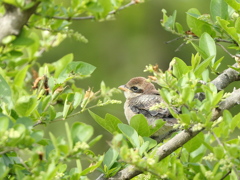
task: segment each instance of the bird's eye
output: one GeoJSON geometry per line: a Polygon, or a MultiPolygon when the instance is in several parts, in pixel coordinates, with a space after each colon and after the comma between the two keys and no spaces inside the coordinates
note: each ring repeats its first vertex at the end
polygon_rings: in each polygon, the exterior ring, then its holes
{"type": "Polygon", "coordinates": [[[130,90],[137,91],[138,89],[138,87],[134,86],[130,88],[132,89],[130,90]]]}
{"type": "Polygon", "coordinates": [[[136,93],[141,93],[142,91],[142,90],[135,86],[133,86],[132,85],[131,90],[136,93]]]}

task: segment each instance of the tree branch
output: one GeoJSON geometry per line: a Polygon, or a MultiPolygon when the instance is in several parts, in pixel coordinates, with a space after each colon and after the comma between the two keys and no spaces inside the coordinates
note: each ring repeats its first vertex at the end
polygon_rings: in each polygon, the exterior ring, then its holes
{"type": "MultiPolygon", "coordinates": [[[[159,160],[160,161],[182,146],[187,142],[193,138],[199,133],[205,129],[203,128],[199,130],[195,131],[194,131],[190,128],[186,130],[185,130],[174,136],[174,137],[164,144],[157,149],[156,156],[159,160]]],[[[238,104],[240,104],[240,89],[239,89],[232,91],[232,94],[223,101],[219,103],[218,107],[213,111],[212,119],[210,120],[214,121],[218,119],[222,114],[223,110],[229,109],[238,104]]],[[[239,72],[231,68],[228,68],[221,74],[212,81],[212,83],[216,86],[218,90],[221,90],[228,86],[231,83],[240,79],[239,72]]],[[[99,176],[97,180],[116,180],[120,179],[123,180],[127,180],[132,178],[142,173],[144,173],[138,169],[134,166],[130,165],[117,173],[114,177],[106,178],[102,175],[99,176]]],[[[238,67],[238,65],[234,63],[233,67],[238,67]]]]}
{"type": "Polygon", "coordinates": [[[4,37],[6,37],[10,35],[18,35],[20,32],[22,28],[27,22],[30,17],[34,12],[39,4],[39,2],[37,2],[34,6],[26,10],[23,10],[19,8],[9,4],[5,3],[4,4],[6,12],[4,15],[5,16],[0,17],[0,46],[2,43],[2,41],[4,37]]]}
{"type": "MultiPolygon", "coordinates": [[[[231,83],[235,81],[239,81],[240,80],[240,76],[238,71],[237,71],[232,68],[229,68],[227,69],[221,74],[212,81],[212,83],[216,86],[219,91],[224,89],[225,88],[231,83]]],[[[237,68],[238,66],[237,62],[236,64],[233,65],[233,67],[237,68]]]]}

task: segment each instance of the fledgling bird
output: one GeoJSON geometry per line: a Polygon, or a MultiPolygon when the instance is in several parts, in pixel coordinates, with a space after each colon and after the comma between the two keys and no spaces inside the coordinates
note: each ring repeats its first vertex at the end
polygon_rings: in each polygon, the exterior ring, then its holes
{"type": "Polygon", "coordinates": [[[147,79],[143,77],[136,77],[131,79],[127,83],[127,84],[119,86],[119,89],[123,90],[125,95],[126,99],[124,106],[124,111],[126,118],[129,124],[132,117],[137,114],[143,114],[146,118],[148,122],[149,125],[154,126],[157,119],[162,119],[166,122],[164,126],[156,133],[155,132],[154,136],[161,136],[161,138],[164,138],[176,130],[173,129],[173,125],[177,123],[177,120],[172,116],[170,112],[166,107],[160,108],[156,110],[151,110],[150,108],[155,105],[164,102],[164,101],[161,97],[158,91],[152,83],[147,81],[147,79]]]}

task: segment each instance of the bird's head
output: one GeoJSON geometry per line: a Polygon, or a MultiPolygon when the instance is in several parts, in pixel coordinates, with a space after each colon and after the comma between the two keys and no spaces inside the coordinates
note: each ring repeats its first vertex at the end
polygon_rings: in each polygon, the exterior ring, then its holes
{"type": "Polygon", "coordinates": [[[147,79],[143,77],[136,77],[131,79],[124,85],[119,86],[119,89],[123,90],[126,98],[131,98],[144,94],[155,94],[155,95],[159,94],[155,87],[151,82],[147,81],[147,79]]]}

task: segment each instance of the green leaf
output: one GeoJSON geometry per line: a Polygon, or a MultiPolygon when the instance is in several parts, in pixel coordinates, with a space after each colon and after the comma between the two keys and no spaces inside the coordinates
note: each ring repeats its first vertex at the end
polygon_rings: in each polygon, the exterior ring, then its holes
{"type": "Polygon", "coordinates": [[[225,91],[220,91],[220,92],[215,95],[214,95],[212,104],[214,105],[212,106],[216,106],[222,99],[224,92],[225,91]]]}
{"type": "Polygon", "coordinates": [[[144,153],[146,153],[151,149],[157,145],[157,141],[152,139],[153,138],[143,137],[144,141],[144,143],[140,146],[139,151],[140,156],[144,155],[144,153]]]}
{"type": "Polygon", "coordinates": [[[191,64],[194,70],[195,70],[197,66],[198,66],[201,61],[201,57],[198,52],[195,56],[193,55],[192,54],[191,60],[191,64]]]}
{"type": "Polygon", "coordinates": [[[111,0],[98,0],[98,3],[99,1],[102,6],[104,10],[101,14],[102,18],[107,16],[112,9],[113,8],[111,0]]]}
{"type": "Polygon", "coordinates": [[[216,47],[215,42],[211,36],[207,33],[203,33],[200,38],[199,41],[199,46],[202,51],[203,49],[204,54],[201,54],[204,59],[206,59],[210,57],[213,57],[212,61],[212,65],[214,63],[216,55],[216,47]]]}
{"type": "Polygon", "coordinates": [[[225,153],[223,147],[219,146],[215,147],[213,149],[214,155],[218,158],[216,159],[221,160],[225,155],[225,153]]]}
{"type": "Polygon", "coordinates": [[[65,118],[74,110],[73,108],[74,94],[75,93],[68,93],[64,103],[63,114],[63,118],[65,118]]]}
{"type": "Polygon", "coordinates": [[[187,151],[191,153],[192,152],[196,150],[201,146],[203,141],[204,141],[204,135],[202,132],[200,133],[195,137],[189,141],[185,144],[184,145],[184,149],[185,147],[187,151]]]}
{"type": "Polygon", "coordinates": [[[181,24],[176,22],[175,25],[178,33],[183,34],[185,33],[181,24]]]}
{"type": "Polygon", "coordinates": [[[232,119],[232,115],[228,110],[224,110],[223,113],[223,118],[225,122],[226,120],[226,124],[229,125],[231,124],[232,119]]]}
{"type": "Polygon", "coordinates": [[[238,34],[240,34],[240,17],[238,17],[235,23],[235,28],[238,34]]]}
{"type": "Polygon", "coordinates": [[[200,64],[198,65],[194,71],[194,73],[196,76],[197,77],[201,77],[202,73],[206,70],[213,58],[213,56],[211,56],[209,57],[200,64]]]}
{"type": "Polygon", "coordinates": [[[48,116],[50,121],[54,120],[56,117],[56,112],[55,108],[51,105],[50,105],[47,111],[47,112],[49,116],[48,116]]]}
{"type": "Polygon", "coordinates": [[[27,129],[32,130],[33,125],[34,123],[32,119],[28,117],[20,117],[22,118],[18,118],[16,122],[18,124],[23,124],[27,129]]]}
{"type": "Polygon", "coordinates": [[[80,174],[83,176],[84,175],[86,175],[92,172],[96,169],[101,165],[103,160],[103,156],[101,156],[96,163],[93,164],[92,162],[91,165],[87,168],[83,170],[80,174]]]}
{"type": "Polygon", "coordinates": [[[7,130],[9,125],[9,121],[8,117],[4,116],[1,116],[0,119],[0,132],[3,132],[7,130]]]}
{"type": "Polygon", "coordinates": [[[38,107],[40,112],[42,112],[46,110],[46,109],[49,105],[52,99],[51,98],[53,97],[49,96],[44,96],[46,97],[42,97],[38,107]]]}
{"type": "Polygon", "coordinates": [[[239,11],[240,9],[240,3],[236,0],[224,0],[227,4],[237,11],[239,11]]]}
{"type": "Polygon", "coordinates": [[[131,143],[133,146],[134,147],[138,148],[140,147],[140,143],[138,135],[134,128],[131,127],[131,126],[124,124],[118,124],[118,127],[120,130],[126,137],[131,143]]]}
{"type": "Polygon", "coordinates": [[[146,153],[147,150],[149,145],[149,142],[145,142],[140,146],[139,151],[140,156],[141,156],[145,153],[146,153]]]}
{"type": "Polygon", "coordinates": [[[14,85],[19,86],[17,87],[22,87],[24,83],[25,77],[26,79],[26,74],[29,67],[30,66],[25,66],[23,69],[19,70],[14,79],[14,85]]]}
{"type": "Polygon", "coordinates": [[[0,178],[3,179],[7,177],[10,170],[10,168],[8,168],[8,167],[3,164],[5,163],[0,162],[0,178]]]}
{"type": "Polygon", "coordinates": [[[56,62],[53,63],[53,64],[55,67],[55,72],[54,77],[57,78],[58,78],[60,74],[67,66],[71,61],[72,63],[73,58],[73,54],[69,54],[67,55],[66,55],[60,59],[56,62]]]}
{"type": "Polygon", "coordinates": [[[170,30],[174,29],[176,17],[177,11],[175,11],[174,10],[173,15],[169,16],[166,15],[166,10],[164,9],[162,10],[163,14],[163,18],[164,16],[162,23],[161,23],[164,28],[165,26],[165,29],[169,31],[170,30]]]}
{"type": "Polygon", "coordinates": [[[189,125],[190,125],[191,119],[190,115],[188,114],[179,114],[180,119],[184,124],[189,125]]]}
{"type": "Polygon", "coordinates": [[[192,8],[188,10],[187,15],[187,22],[188,26],[193,33],[199,37],[205,32],[206,32],[212,36],[215,37],[215,33],[216,34],[214,30],[212,30],[212,26],[208,23],[207,22],[200,19],[201,14],[200,13],[197,9],[193,8],[192,8]]]}
{"type": "Polygon", "coordinates": [[[89,109],[89,112],[93,119],[101,126],[106,130],[112,134],[114,134],[116,132],[120,132],[117,125],[120,123],[122,123],[119,119],[112,115],[108,114],[105,117],[105,119],[102,118],[91,111],[89,109]]]}
{"type": "Polygon", "coordinates": [[[32,134],[31,132],[31,137],[36,141],[34,142],[39,142],[43,139],[44,133],[42,130],[33,130],[32,134]]]}
{"type": "Polygon", "coordinates": [[[219,17],[217,17],[217,21],[220,26],[224,29],[229,36],[239,44],[240,44],[240,39],[238,35],[237,31],[235,27],[231,27],[230,24],[230,22],[226,20],[222,19],[219,17]]]}
{"type": "Polygon", "coordinates": [[[16,0],[3,0],[3,2],[10,4],[14,6],[18,7],[18,4],[16,0]]]}
{"type": "Polygon", "coordinates": [[[75,122],[72,126],[71,130],[72,138],[74,142],[80,141],[85,142],[87,141],[92,137],[93,133],[93,127],[80,122],[75,122]]]}
{"type": "Polygon", "coordinates": [[[188,73],[190,69],[189,68],[184,61],[176,57],[174,58],[173,59],[174,63],[173,64],[173,74],[178,78],[179,78],[184,74],[188,73]]]}
{"type": "Polygon", "coordinates": [[[151,149],[157,145],[157,141],[151,138],[147,137],[143,137],[144,142],[148,142],[149,144],[148,145],[148,149],[146,150],[150,150],[151,149]]]}
{"type": "Polygon", "coordinates": [[[207,56],[203,50],[197,45],[195,43],[191,42],[192,45],[197,52],[203,57],[203,56],[206,57],[207,56]]]}
{"type": "Polygon", "coordinates": [[[182,90],[182,98],[183,102],[188,102],[189,103],[193,100],[195,93],[194,88],[193,88],[190,86],[185,86],[187,87],[183,87],[182,90]]]}
{"type": "Polygon", "coordinates": [[[30,28],[22,28],[21,32],[17,37],[12,43],[14,46],[28,46],[32,45],[35,41],[35,39],[30,36],[32,32],[32,31],[28,29],[30,28]]]}
{"type": "Polygon", "coordinates": [[[163,127],[166,122],[166,121],[161,120],[163,119],[159,119],[155,121],[155,126],[151,127],[150,130],[150,136],[157,132],[158,131],[163,127]]]}
{"type": "Polygon", "coordinates": [[[140,136],[148,136],[150,135],[150,131],[148,123],[145,117],[143,116],[145,115],[140,114],[136,114],[138,115],[133,116],[130,121],[130,126],[132,126],[137,132],[140,136]]]}
{"type": "Polygon", "coordinates": [[[210,11],[211,17],[213,21],[216,21],[216,17],[218,16],[222,18],[223,19],[227,20],[228,18],[228,7],[227,3],[223,0],[211,0],[210,7],[210,11]]]}
{"type": "Polygon", "coordinates": [[[82,100],[83,96],[83,95],[77,92],[75,92],[74,95],[73,108],[76,109],[78,107],[82,100]]]}
{"type": "Polygon", "coordinates": [[[37,103],[37,97],[35,96],[24,96],[20,97],[17,101],[15,105],[16,111],[19,115],[24,116],[28,116],[36,109],[37,103]]]}
{"type": "Polygon", "coordinates": [[[102,137],[102,135],[98,135],[98,136],[91,140],[91,141],[87,144],[91,147],[97,143],[102,137]]]}
{"type": "Polygon", "coordinates": [[[9,35],[5,37],[2,39],[2,44],[6,45],[10,43],[16,39],[16,36],[13,35],[9,35]]]}
{"type": "Polygon", "coordinates": [[[1,89],[0,93],[0,97],[1,101],[6,102],[4,103],[8,104],[9,108],[11,108],[13,104],[12,101],[12,93],[10,87],[4,78],[0,75],[0,89],[1,89]]]}
{"type": "Polygon", "coordinates": [[[66,67],[61,73],[60,76],[64,76],[63,77],[70,74],[82,76],[82,77],[91,75],[96,68],[96,67],[88,63],[87,63],[80,61],[73,61],[75,62],[70,62],[66,67]]]}
{"type": "Polygon", "coordinates": [[[108,169],[111,169],[112,166],[115,162],[118,157],[118,155],[119,155],[117,151],[112,148],[110,148],[106,153],[104,156],[103,163],[103,165],[106,165],[108,169]]]}
{"type": "Polygon", "coordinates": [[[224,57],[222,57],[219,59],[213,64],[212,68],[214,71],[218,71],[217,70],[221,63],[224,57]]]}
{"type": "Polygon", "coordinates": [[[67,138],[70,151],[72,150],[73,145],[73,141],[71,141],[75,139],[73,138],[71,132],[74,133],[71,131],[70,130],[69,125],[66,121],[65,124],[65,126],[67,138]]]}
{"type": "Polygon", "coordinates": [[[237,127],[240,128],[240,120],[239,122],[240,117],[240,113],[239,113],[235,116],[234,116],[231,122],[230,127],[231,131],[235,131],[233,130],[237,127]]]}

